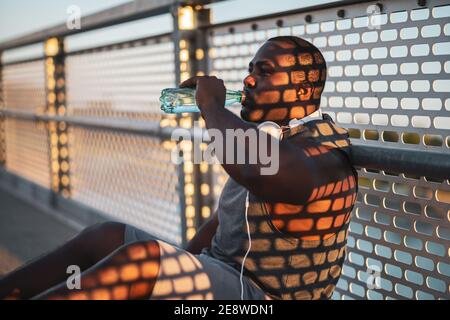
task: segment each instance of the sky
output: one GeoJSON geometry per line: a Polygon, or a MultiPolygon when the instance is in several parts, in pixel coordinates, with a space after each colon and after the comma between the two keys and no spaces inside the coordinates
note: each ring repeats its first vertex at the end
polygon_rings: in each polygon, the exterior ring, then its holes
{"type": "MultiPolygon", "coordinates": [[[[0,0],[0,43],[18,37],[66,22],[69,16],[68,8],[75,5],[79,8],[82,16],[90,14],[131,1],[127,0],[41,0],[37,1],[25,0],[0,0]]],[[[142,38],[172,31],[172,19],[169,13],[159,16],[130,22],[107,28],[82,33],[65,38],[65,48],[66,52],[142,38]]],[[[295,9],[301,7],[306,7],[326,3],[333,2],[337,0],[282,0],[272,1],[250,0],[227,0],[210,5],[212,14],[211,19],[213,23],[217,23],[244,18],[295,9]]],[[[44,45],[41,43],[3,52],[2,62],[9,62],[31,58],[42,55],[44,45]]]]}
{"type": "Polygon", "coordinates": [[[80,7],[82,14],[88,14],[114,6],[130,1],[128,0],[33,0],[2,0],[0,3],[0,42],[19,36],[64,22],[67,16],[67,8],[74,4],[80,7]]]}
{"type": "MultiPolygon", "coordinates": [[[[26,0],[2,0],[0,3],[0,42],[35,31],[61,23],[65,22],[68,17],[67,8],[72,5],[77,5],[81,10],[81,14],[85,15],[124,3],[130,0],[40,0],[36,1],[26,0]]],[[[282,0],[272,1],[250,0],[227,0],[213,5],[213,15],[212,20],[218,22],[236,19],[279,11],[283,11],[296,8],[300,6],[305,7],[322,3],[333,2],[332,0],[282,0]]]]}

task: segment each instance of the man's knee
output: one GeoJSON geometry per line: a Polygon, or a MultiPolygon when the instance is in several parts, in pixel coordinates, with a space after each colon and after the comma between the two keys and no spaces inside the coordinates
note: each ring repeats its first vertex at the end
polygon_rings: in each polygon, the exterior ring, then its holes
{"type": "Polygon", "coordinates": [[[92,241],[103,238],[103,240],[107,240],[109,237],[118,238],[123,237],[125,229],[125,224],[117,222],[109,221],[95,224],[88,227],[84,229],[81,233],[87,241],[91,240],[92,241]]]}
{"type": "Polygon", "coordinates": [[[90,248],[90,252],[92,252],[95,259],[102,258],[122,245],[123,245],[124,239],[125,224],[111,221],[111,222],[98,223],[94,225],[90,226],[83,230],[78,238],[77,245],[86,248],[90,248]]]}

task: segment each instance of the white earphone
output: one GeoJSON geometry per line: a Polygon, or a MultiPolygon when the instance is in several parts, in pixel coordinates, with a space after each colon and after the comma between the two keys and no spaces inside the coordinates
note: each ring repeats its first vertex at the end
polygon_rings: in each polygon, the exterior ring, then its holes
{"type": "MultiPolygon", "coordinates": [[[[248,220],[249,196],[249,191],[247,191],[245,203],[245,218],[248,236],[249,243],[248,248],[242,262],[241,267],[240,277],[241,291],[241,300],[244,300],[243,279],[243,273],[244,269],[245,261],[251,249],[251,237],[250,228],[248,220]]],[[[282,139],[282,130],[280,126],[276,123],[272,121],[267,121],[258,125],[258,129],[263,131],[277,139],[280,140],[282,139]]],[[[319,121],[323,119],[322,113],[320,109],[301,119],[292,119],[289,123],[290,129],[303,124],[310,121],[319,119],[319,121]]]]}
{"type": "MultiPolygon", "coordinates": [[[[263,131],[277,139],[280,140],[282,139],[282,130],[280,126],[276,123],[272,121],[266,121],[261,123],[257,126],[258,130],[259,130],[263,131]]],[[[304,118],[298,119],[292,119],[289,123],[289,125],[290,129],[291,129],[298,126],[313,120],[321,120],[323,119],[321,110],[319,109],[304,118]]]]}
{"type": "Polygon", "coordinates": [[[246,199],[245,204],[245,218],[248,236],[249,244],[247,251],[243,259],[243,261],[241,265],[240,279],[241,289],[241,300],[244,300],[243,279],[243,273],[244,269],[245,261],[251,249],[251,237],[250,228],[248,220],[249,197],[249,191],[247,191],[246,199]]]}

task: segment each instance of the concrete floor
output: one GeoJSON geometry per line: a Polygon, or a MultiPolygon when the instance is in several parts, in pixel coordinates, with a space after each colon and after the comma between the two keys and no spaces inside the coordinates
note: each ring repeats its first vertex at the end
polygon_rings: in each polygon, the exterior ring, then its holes
{"type": "Polygon", "coordinates": [[[0,276],[16,268],[26,262],[44,253],[57,247],[75,235],[78,231],[45,212],[39,210],[20,200],[11,194],[4,191],[0,187],[0,276]]]}

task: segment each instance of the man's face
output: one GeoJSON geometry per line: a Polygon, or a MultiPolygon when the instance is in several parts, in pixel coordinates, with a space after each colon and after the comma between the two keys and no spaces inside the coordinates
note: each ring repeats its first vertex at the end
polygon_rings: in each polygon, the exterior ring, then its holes
{"type": "Polygon", "coordinates": [[[290,119],[303,117],[310,114],[316,110],[320,101],[320,96],[324,85],[318,86],[313,83],[321,80],[321,69],[313,66],[314,59],[321,60],[318,56],[299,49],[296,57],[294,44],[289,42],[273,41],[267,41],[258,51],[249,64],[249,74],[244,80],[244,86],[245,98],[242,104],[241,116],[244,120],[254,122],[272,121],[282,124],[288,123],[290,119]]]}

